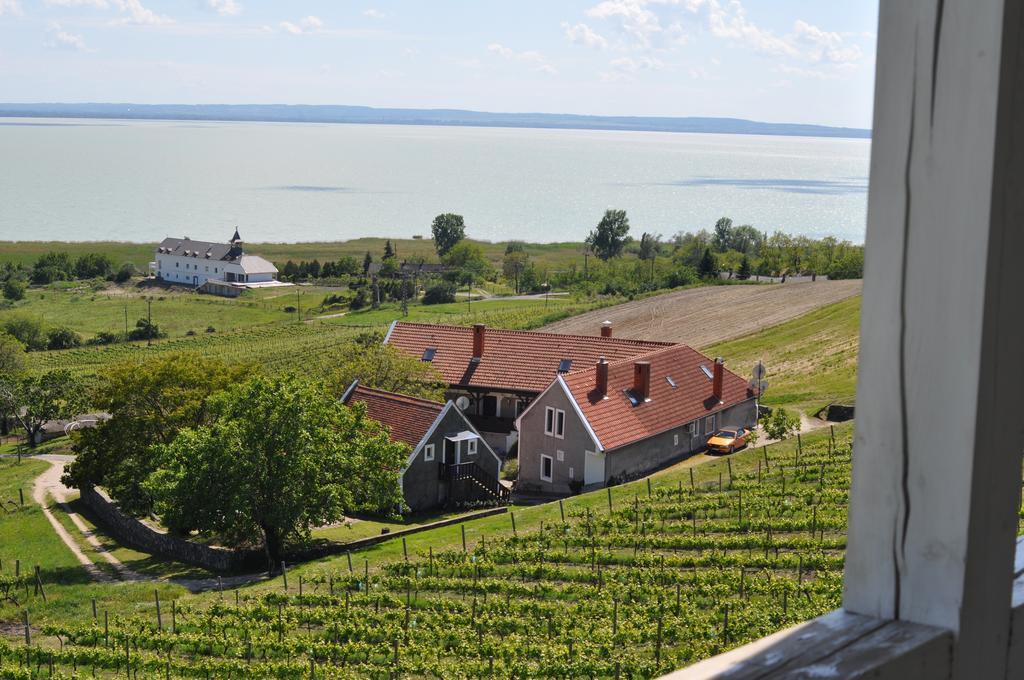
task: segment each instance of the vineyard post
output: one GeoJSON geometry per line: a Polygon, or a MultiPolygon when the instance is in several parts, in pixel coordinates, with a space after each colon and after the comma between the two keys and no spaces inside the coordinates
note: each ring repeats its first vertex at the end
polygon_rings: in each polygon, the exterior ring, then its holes
{"type": "Polygon", "coordinates": [[[799,556],[798,573],[798,584],[802,584],[803,566],[803,555],[799,556]]]}
{"type": "Polygon", "coordinates": [[[158,626],[158,630],[162,630],[162,619],[160,602],[159,597],[159,591],[155,589],[154,594],[156,609],[156,615],[158,626]]]}
{"type": "Polygon", "coordinates": [[[729,476],[729,488],[731,489],[733,485],[733,475],[731,462],[731,458],[727,458],[727,464],[729,476]]]}
{"type": "MultiPolygon", "coordinates": [[[[515,536],[517,533],[515,518],[514,512],[509,511],[509,515],[510,515],[513,532],[515,536]]],[[[465,549],[464,527],[463,530],[463,539],[464,551],[465,549]]],[[[561,508],[561,502],[560,505],[561,508]]]]}
{"type": "Polygon", "coordinates": [[[678,481],[678,494],[680,501],[682,500],[683,492],[682,485],[682,481],[681,479],[676,481],[678,481]]]}
{"type": "Polygon", "coordinates": [[[770,471],[769,459],[768,454],[767,443],[763,447],[763,451],[765,467],[766,471],[770,471]]]}
{"type": "Polygon", "coordinates": [[[745,568],[741,567],[740,572],[740,598],[745,600],[745,568]]]}
{"type": "Polygon", "coordinates": [[[26,648],[27,647],[31,646],[31,635],[29,619],[29,613],[27,609],[24,612],[24,635],[26,648]]]}
{"type": "Polygon", "coordinates": [[[719,471],[718,476],[718,489],[720,493],[723,491],[723,476],[721,471],[719,471]]]}
{"type": "Polygon", "coordinates": [[[235,601],[236,607],[240,606],[240,594],[238,589],[236,587],[235,594],[235,601]]]}
{"type": "Polygon", "coordinates": [[[830,424],[830,439],[833,445],[835,444],[835,436],[834,425],[830,424]]]}
{"type": "Polygon", "coordinates": [[[348,563],[348,568],[350,573],[353,573],[353,566],[352,562],[351,553],[347,551],[346,555],[348,563]]]}
{"type": "Polygon", "coordinates": [[[97,613],[96,599],[94,597],[92,600],[92,612],[94,620],[95,622],[98,618],[97,613]]]}
{"type": "Polygon", "coordinates": [[[303,578],[300,574],[298,580],[298,595],[301,597],[303,594],[303,578]]]}
{"type": "Polygon", "coordinates": [[[797,435],[797,444],[798,442],[797,458],[799,461],[799,459],[802,455],[802,442],[800,433],[798,430],[797,435]]]}
{"type": "Polygon", "coordinates": [[[404,559],[407,563],[408,561],[407,543],[405,535],[403,536],[402,539],[402,543],[404,559]]]}
{"type": "Polygon", "coordinates": [[[280,564],[282,574],[283,578],[283,586],[285,591],[288,592],[288,581],[287,574],[286,565],[283,559],[280,564]]]}
{"type": "Polygon", "coordinates": [[[222,578],[219,574],[217,577],[217,583],[218,593],[220,594],[220,598],[223,599],[223,585],[222,578]]]}
{"type": "MultiPolygon", "coordinates": [[[[559,502],[559,508],[561,521],[564,525],[565,521],[564,506],[562,499],[559,499],[558,504],[559,502]]],[[[515,524],[513,518],[513,526],[515,524]]]]}
{"type": "Polygon", "coordinates": [[[20,559],[16,559],[15,562],[15,576],[16,578],[20,577],[20,559]]]}
{"type": "Polygon", "coordinates": [[[676,582],[676,603],[675,612],[678,617],[681,611],[681,584],[676,582]]]}
{"type": "Polygon", "coordinates": [[[811,532],[812,538],[815,536],[817,527],[817,506],[813,507],[812,523],[811,532]]]}
{"type": "Polygon", "coordinates": [[[429,573],[432,577],[433,575],[433,557],[432,546],[429,546],[428,551],[429,549],[429,573]]]}
{"type": "Polygon", "coordinates": [[[659,613],[657,624],[657,633],[655,653],[655,658],[656,664],[660,664],[660,660],[662,643],[663,619],[661,614],[659,613]]]}
{"type": "Polygon", "coordinates": [[[729,612],[729,606],[726,604],[724,612],[723,635],[723,644],[727,644],[728,640],[728,634],[729,612]]]}
{"type": "Polygon", "coordinates": [[[108,611],[104,609],[104,643],[105,647],[109,648],[109,624],[108,611]]]}
{"type": "Polygon", "coordinates": [[[613,637],[617,636],[618,628],[618,618],[617,614],[618,606],[618,599],[613,597],[613,637]]]}
{"type": "Polygon", "coordinates": [[[36,564],[34,569],[35,587],[35,593],[42,596],[44,603],[47,601],[47,598],[42,584],[40,566],[36,564]]]}
{"type": "Polygon", "coordinates": [[[695,484],[693,467],[689,467],[689,474],[691,490],[695,490],[695,484]]]}
{"type": "Polygon", "coordinates": [[[647,490],[649,499],[652,495],[652,493],[651,482],[650,477],[647,477],[646,482],[647,490]]]}
{"type": "Polygon", "coordinates": [[[609,486],[607,489],[607,498],[608,504],[609,514],[612,514],[613,510],[611,489],[609,486]]]}
{"type": "Polygon", "coordinates": [[[758,483],[760,486],[762,479],[762,463],[759,459],[758,462],[757,477],[758,483]]]}
{"type": "Polygon", "coordinates": [[[172,612],[171,631],[176,634],[176,599],[172,599],[172,612]]]}
{"type": "MultiPolygon", "coordinates": [[[[461,523],[460,527],[461,531],[462,547],[464,553],[468,552],[467,551],[465,531],[465,525],[461,523]]],[[[513,520],[513,526],[514,524],[514,518],[513,520]]]]}
{"type": "Polygon", "coordinates": [[[369,591],[368,568],[368,558],[364,558],[364,579],[367,591],[367,596],[369,596],[369,591]]]}
{"type": "Polygon", "coordinates": [[[19,500],[20,506],[24,507],[24,493],[22,488],[19,488],[19,500]]]}

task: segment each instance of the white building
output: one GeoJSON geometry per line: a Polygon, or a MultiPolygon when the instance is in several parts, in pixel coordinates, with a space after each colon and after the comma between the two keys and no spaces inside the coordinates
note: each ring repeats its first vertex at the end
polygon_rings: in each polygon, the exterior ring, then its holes
{"type": "Polygon", "coordinates": [[[215,285],[205,286],[212,292],[222,292],[224,288],[235,288],[262,287],[268,285],[283,285],[276,281],[277,268],[270,262],[258,256],[244,254],[242,241],[236,229],[229,243],[216,243],[192,240],[188,237],[180,238],[165,238],[155,250],[155,259],[150,264],[150,269],[157,278],[167,282],[200,287],[210,282],[215,285]]]}

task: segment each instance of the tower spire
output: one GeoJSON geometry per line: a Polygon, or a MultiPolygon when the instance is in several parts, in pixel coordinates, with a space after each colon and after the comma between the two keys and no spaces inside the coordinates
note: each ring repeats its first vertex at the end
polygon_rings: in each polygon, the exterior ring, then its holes
{"type": "Polygon", "coordinates": [[[236,227],[232,238],[230,242],[233,244],[241,241],[241,238],[238,231],[238,228],[236,227]]]}

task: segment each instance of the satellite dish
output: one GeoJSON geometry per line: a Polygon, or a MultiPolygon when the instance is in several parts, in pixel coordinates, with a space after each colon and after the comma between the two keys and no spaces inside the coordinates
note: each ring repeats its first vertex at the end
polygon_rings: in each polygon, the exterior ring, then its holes
{"type": "Polygon", "coordinates": [[[752,375],[752,381],[756,383],[762,381],[765,377],[767,372],[765,367],[763,363],[759,360],[753,368],[752,375]]]}
{"type": "Polygon", "coordinates": [[[464,411],[468,408],[470,404],[470,400],[465,396],[459,396],[455,402],[456,406],[462,411],[464,411]]]}

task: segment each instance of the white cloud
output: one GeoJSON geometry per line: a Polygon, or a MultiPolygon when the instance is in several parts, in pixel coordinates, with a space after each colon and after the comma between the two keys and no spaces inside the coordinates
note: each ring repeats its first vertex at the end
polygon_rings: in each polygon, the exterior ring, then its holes
{"type": "Polygon", "coordinates": [[[234,16],[240,14],[242,10],[241,5],[235,0],[206,0],[205,5],[208,9],[212,10],[223,16],[234,16]]]}
{"type": "Polygon", "coordinates": [[[778,56],[797,57],[800,53],[790,42],[760,28],[748,20],[744,9],[738,0],[733,0],[727,4],[727,8],[722,8],[716,0],[710,0],[707,5],[709,13],[708,22],[711,33],[717,37],[733,40],[758,52],[778,56]]]}
{"type": "Polygon", "coordinates": [[[374,8],[368,8],[362,12],[363,16],[374,19],[383,19],[388,18],[389,14],[374,8]]]}
{"type": "Polygon", "coordinates": [[[636,58],[628,57],[617,58],[611,61],[610,65],[617,70],[630,73],[635,73],[642,70],[661,70],[666,66],[660,59],[644,56],[636,58]]]}
{"type": "Polygon", "coordinates": [[[173,19],[166,16],[160,15],[145,7],[141,4],[140,0],[110,0],[113,5],[128,16],[113,23],[118,24],[148,25],[148,26],[168,24],[173,23],[173,19]]]}
{"type": "Polygon", "coordinates": [[[309,34],[318,32],[322,30],[324,26],[323,21],[317,17],[310,15],[300,20],[296,23],[285,21],[280,23],[281,29],[290,34],[295,35],[309,34]]]}
{"type": "Polygon", "coordinates": [[[60,25],[56,23],[52,23],[47,31],[49,38],[45,44],[49,47],[61,49],[68,49],[83,52],[93,51],[86,46],[83,36],[70,33],[62,29],[60,25]]]}
{"type": "Polygon", "coordinates": [[[498,43],[490,43],[487,48],[488,51],[510,61],[515,61],[529,65],[535,71],[555,75],[558,71],[550,64],[546,60],[541,53],[532,50],[528,51],[518,52],[508,47],[498,43]]]}
{"type": "Polygon", "coordinates": [[[92,7],[98,9],[109,9],[110,5],[107,0],[45,0],[45,4],[48,6],[73,7],[92,7]]]}
{"type": "Polygon", "coordinates": [[[650,47],[652,36],[662,32],[663,28],[657,14],[646,7],[650,3],[646,0],[605,0],[587,10],[586,14],[593,18],[617,22],[622,31],[634,39],[643,47],[650,47]]]}
{"type": "Polygon", "coordinates": [[[22,9],[18,0],[0,0],[0,17],[6,14],[17,15],[23,15],[22,9]]]}
{"type": "Polygon", "coordinates": [[[796,40],[809,46],[806,55],[812,61],[825,61],[833,63],[851,63],[859,61],[863,56],[859,47],[855,44],[847,44],[842,36],[838,33],[825,31],[818,27],[807,23],[801,20],[797,20],[794,25],[793,35],[796,40]]]}
{"type": "Polygon", "coordinates": [[[606,49],[608,46],[608,39],[592,30],[587,24],[579,23],[575,25],[571,25],[566,22],[562,22],[562,26],[569,41],[576,44],[580,44],[599,49],[606,49]]]}

